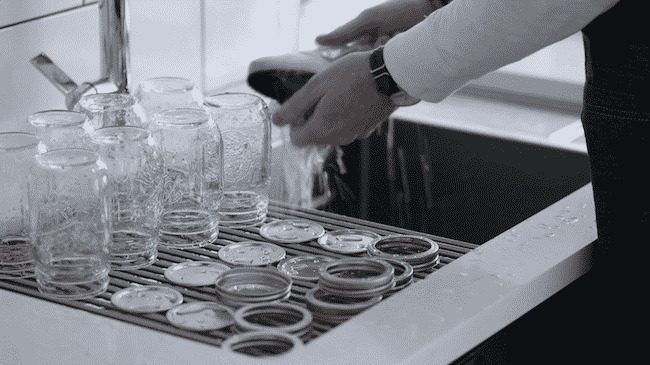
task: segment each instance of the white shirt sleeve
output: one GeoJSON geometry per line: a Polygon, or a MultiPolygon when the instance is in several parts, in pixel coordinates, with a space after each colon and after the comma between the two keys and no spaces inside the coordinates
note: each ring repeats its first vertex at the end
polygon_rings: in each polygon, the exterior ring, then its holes
{"type": "Polygon", "coordinates": [[[384,54],[386,65],[397,84],[409,94],[424,100],[435,102],[441,101],[468,82],[500,67],[520,59],[544,47],[562,39],[580,30],[596,17],[616,4],[619,0],[454,0],[448,5],[434,12],[420,23],[390,40],[385,46],[384,54]]]}

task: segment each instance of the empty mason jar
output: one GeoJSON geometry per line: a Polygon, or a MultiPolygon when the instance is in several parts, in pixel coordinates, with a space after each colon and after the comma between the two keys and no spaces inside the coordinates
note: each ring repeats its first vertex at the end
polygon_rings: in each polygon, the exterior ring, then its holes
{"type": "Polygon", "coordinates": [[[157,77],[143,80],[136,91],[135,96],[138,102],[143,109],[147,119],[151,119],[154,114],[168,109],[179,108],[200,108],[202,103],[202,95],[191,80],[185,78],[175,77],[157,77]]]}
{"type": "Polygon", "coordinates": [[[223,146],[218,128],[205,110],[193,108],[176,108],[154,114],[152,128],[154,137],[161,147],[165,172],[163,195],[163,211],[161,219],[160,244],[177,248],[201,247],[215,241],[218,235],[218,217],[217,212],[223,193],[223,146]]]}
{"type": "Polygon", "coordinates": [[[88,148],[90,142],[85,129],[86,115],[79,112],[63,110],[48,110],[35,113],[29,116],[28,120],[36,129],[36,135],[39,140],[38,152],[40,153],[55,149],[66,148],[88,148]]]}
{"type": "Polygon", "coordinates": [[[142,118],[142,111],[136,103],[136,99],[131,95],[124,93],[101,93],[97,94],[90,94],[81,98],[78,105],[79,110],[87,115],[88,119],[86,129],[91,133],[100,128],[115,126],[137,126],[142,127],[146,126],[142,118]]]}
{"type": "Polygon", "coordinates": [[[65,299],[80,299],[95,296],[105,291],[108,284],[109,265],[107,260],[110,237],[110,216],[108,202],[106,168],[95,152],[82,149],[59,149],[37,155],[35,167],[30,178],[30,191],[29,195],[31,238],[34,248],[35,271],[39,289],[43,294],[53,297],[65,299]]]}
{"type": "Polygon", "coordinates": [[[267,214],[270,177],[270,116],[265,102],[256,95],[244,93],[221,93],[206,96],[204,104],[219,127],[224,143],[224,198],[219,209],[220,224],[225,227],[241,227],[252,226],[263,222],[267,214]]]}
{"type": "Polygon", "coordinates": [[[19,132],[0,133],[0,278],[16,278],[33,276],[33,265],[32,248],[29,238],[28,190],[27,182],[29,177],[29,172],[36,150],[38,140],[35,135],[19,132]]]}
{"type": "Polygon", "coordinates": [[[128,270],[140,268],[150,265],[156,260],[161,209],[163,167],[160,152],[146,129],[135,127],[107,127],[97,130],[93,135],[93,141],[96,145],[101,159],[107,166],[108,181],[111,188],[110,197],[112,220],[112,239],[109,245],[109,260],[113,270],[128,270]]]}

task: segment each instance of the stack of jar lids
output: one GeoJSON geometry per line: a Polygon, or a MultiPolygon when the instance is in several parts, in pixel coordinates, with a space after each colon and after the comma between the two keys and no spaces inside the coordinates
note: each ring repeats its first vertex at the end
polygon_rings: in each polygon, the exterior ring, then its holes
{"type": "Polygon", "coordinates": [[[437,243],[432,240],[420,236],[402,235],[392,235],[375,240],[368,246],[368,253],[372,256],[383,259],[387,258],[400,260],[410,264],[415,272],[420,272],[429,270],[433,268],[441,261],[438,253],[439,247],[437,243]]]}
{"type": "Polygon", "coordinates": [[[386,261],[369,258],[346,258],[327,263],[321,267],[319,275],[318,286],[308,291],[306,295],[308,306],[316,320],[320,322],[335,324],[340,323],[350,318],[382,300],[384,294],[391,290],[395,286],[394,275],[394,267],[386,261]]]}
{"type": "Polygon", "coordinates": [[[394,277],[395,285],[393,289],[388,292],[384,294],[384,299],[385,298],[406,287],[410,285],[413,281],[413,275],[414,271],[411,265],[408,263],[400,260],[384,258],[382,260],[387,262],[393,266],[394,270],[394,277]]]}
{"type": "Polygon", "coordinates": [[[236,268],[224,272],[216,278],[216,289],[217,299],[224,304],[233,307],[239,307],[250,304],[278,301],[286,299],[291,295],[292,280],[289,276],[273,268],[252,267],[236,268]]]}
{"type": "Polygon", "coordinates": [[[316,321],[331,324],[338,324],[347,320],[380,302],[383,299],[381,295],[363,298],[353,298],[340,296],[326,292],[317,286],[313,288],[306,293],[307,306],[316,321]]]}
{"type": "Polygon", "coordinates": [[[308,310],[298,305],[287,303],[259,303],[257,304],[250,304],[240,308],[234,313],[235,327],[236,332],[263,331],[277,331],[298,336],[304,336],[311,330],[312,316],[308,310]]]}
{"type": "Polygon", "coordinates": [[[325,264],[320,270],[319,287],[323,290],[336,295],[353,298],[364,298],[376,296],[380,296],[390,290],[395,286],[394,277],[394,269],[392,265],[382,260],[377,260],[370,258],[348,258],[338,260],[325,264]]]}

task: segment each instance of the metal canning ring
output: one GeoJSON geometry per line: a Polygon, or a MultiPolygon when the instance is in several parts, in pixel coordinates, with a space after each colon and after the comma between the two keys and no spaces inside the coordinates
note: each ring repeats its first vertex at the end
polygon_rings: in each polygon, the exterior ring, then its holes
{"type": "Polygon", "coordinates": [[[343,297],[350,298],[366,298],[381,295],[392,290],[395,286],[395,281],[391,281],[379,287],[368,289],[354,290],[346,289],[335,287],[330,287],[323,283],[319,284],[322,290],[331,294],[336,295],[343,297]]]}
{"type": "Polygon", "coordinates": [[[392,235],[375,240],[368,246],[368,253],[372,256],[377,256],[383,258],[393,258],[405,261],[411,264],[423,261],[430,261],[432,257],[436,255],[439,249],[439,245],[434,241],[424,237],[408,235],[392,235]]]}
{"type": "Polygon", "coordinates": [[[429,270],[433,268],[439,264],[440,260],[440,259],[439,255],[436,255],[431,261],[420,264],[414,265],[412,265],[414,271],[416,272],[420,272],[429,270]]]}
{"type": "Polygon", "coordinates": [[[249,331],[266,331],[270,330],[299,335],[304,333],[309,330],[312,322],[312,314],[306,309],[298,305],[287,303],[262,303],[247,305],[238,309],[234,315],[235,324],[240,330],[249,331]],[[282,325],[269,324],[269,325],[260,324],[260,320],[252,321],[257,315],[260,319],[269,321],[269,317],[275,315],[278,321],[283,321],[282,325]]]}
{"type": "Polygon", "coordinates": [[[404,261],[396,259],[388,258],[381,258],[385,261],[392,265],[394,269],[394,279],[396,287],[401,285],[412,280],[412,278],[414,271],[413,267],[408,263],[404,261]]]}
{"type": "Polygon", "coordinates": [[[387,262],[370,258],[347,258],[331,262],[321,267],[319,281],[330,287],[335,287],[343,289],[358,290],[362,290],[376,288],[385,285],[393,280],[394,268],[387,262]]]}
{"type": "Polygon", "coordinates": [[[279,355],[303,346],[303,343],[297,336],[276,331],[261,331],[257,332],[250,332],[238,334],[227,339],[222,343],[222,347],[231,351],[249,355],[254,355],[263,350],[265,355],[279,355]]]}
{"type": "Polygon", "coordinates": [[[381,295],[368,298],[342,298],[328,293],[317,287],[315,287],[308,291],[305,296],[308,303],[308,307],[312,310],[312,313],[339,315],[353,315],[359,313],[368,308],[380,302],[383,299],[381,295]]]}
{"type": "Polygon", "coordinates": [[[292,293],[288,292],[279,296],[259,298],[239,297],[225,296],[219,293],[218,292],[216,296],[218,302],[229,307],[238,308],[250,304],[270,303],[279,302],[288,299],[292,293]]]}

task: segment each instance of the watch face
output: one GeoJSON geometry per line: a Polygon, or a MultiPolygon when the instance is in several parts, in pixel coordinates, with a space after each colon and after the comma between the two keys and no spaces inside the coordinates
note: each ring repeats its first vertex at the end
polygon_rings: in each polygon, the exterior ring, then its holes
{"type": "Polygon", "coordinates": [[[408,106],[413,105],[419,102],[420,100],[411,96],[406,93],[402,91],[401,91],[394,94],[390,97],[394,105],[399,106],[408,106]]]}

